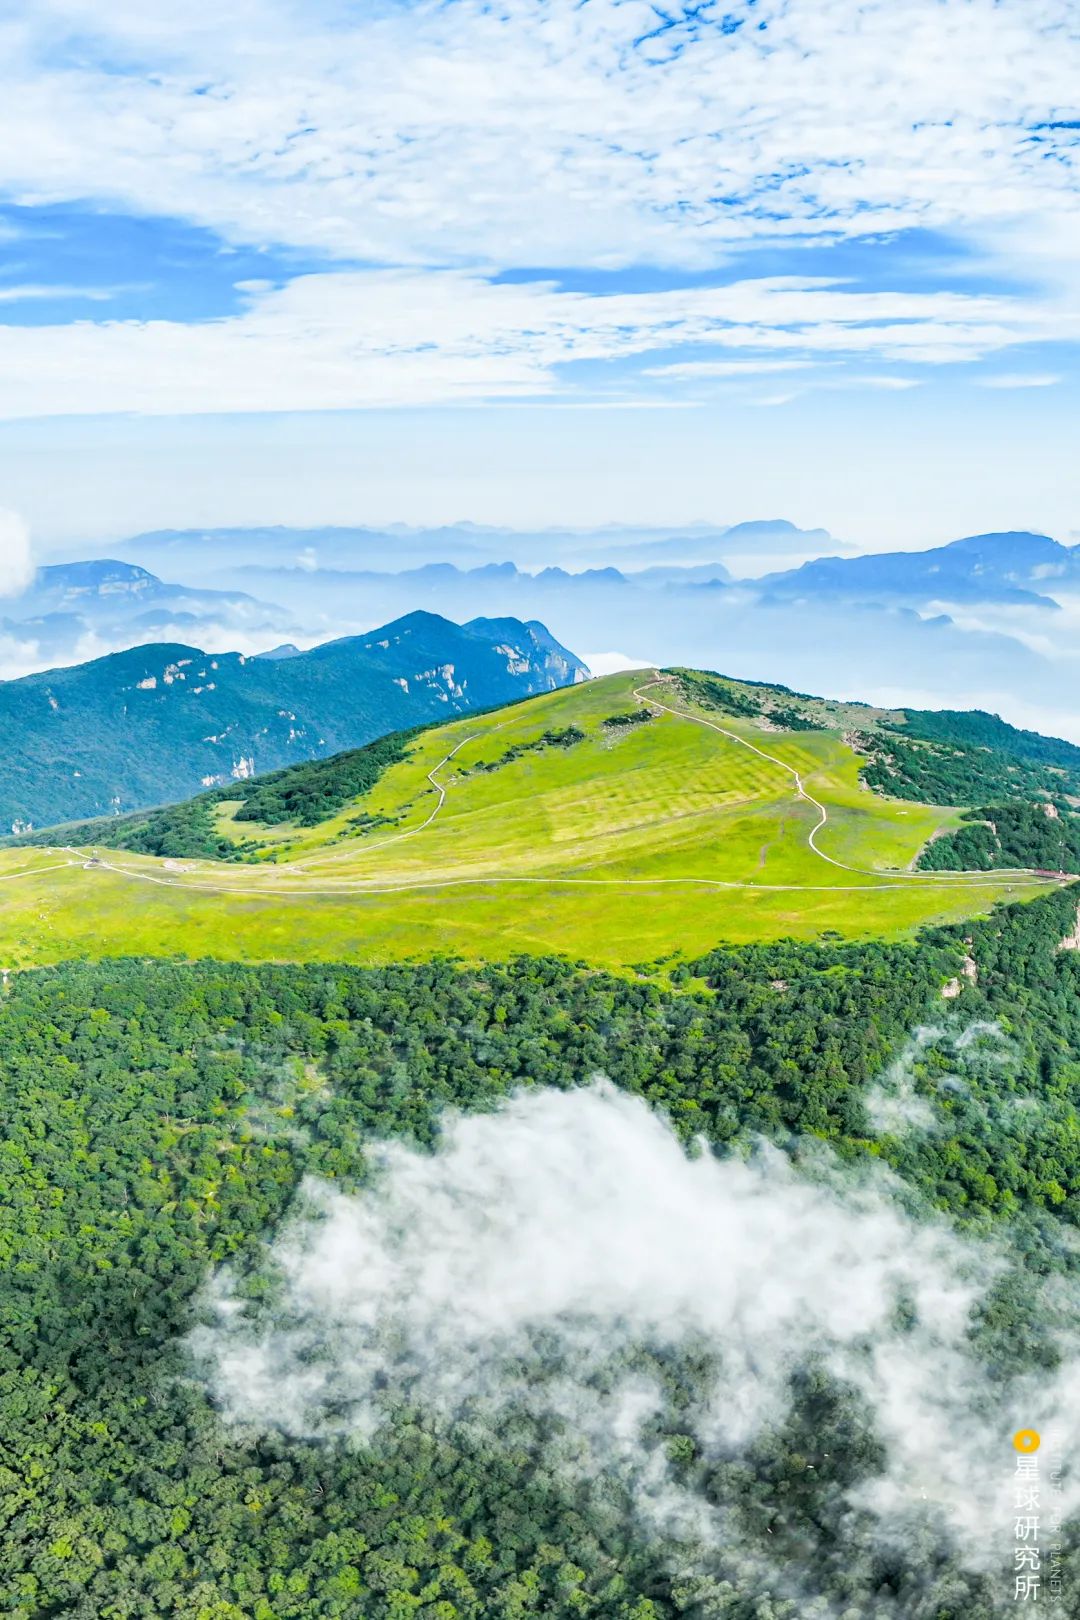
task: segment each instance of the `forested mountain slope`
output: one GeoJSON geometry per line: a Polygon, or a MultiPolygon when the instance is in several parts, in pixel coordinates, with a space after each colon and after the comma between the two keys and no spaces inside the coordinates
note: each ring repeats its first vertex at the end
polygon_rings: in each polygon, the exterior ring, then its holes
{"type": "Polygon", "coordinates": [[[337,751],[433,718],[505,702],[581,679],[584,667],[539,625],[506,620],[460,626],[433,614],[415,613],[366,634],[326,644],[290,659],[266,660],[235,654],[209,655],[192,646],[165,644],[139,647],[84,664],[0,684],[0,722],[5,738],[4,770],[0,779],[0,823],[15,830],[185,798],[202,786],[248,779],[257,773],[337,751]]]}

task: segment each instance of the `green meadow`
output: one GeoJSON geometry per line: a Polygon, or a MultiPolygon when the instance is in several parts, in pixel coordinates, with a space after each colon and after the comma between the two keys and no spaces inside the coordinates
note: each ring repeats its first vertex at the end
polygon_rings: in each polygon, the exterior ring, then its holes
{"type": "Polygon", "coordinates": [[[858,761],[837,730],[779,732],[693,708],[652,672],[637,671],[586,683],[423,733],[370,792],[315,829],[233,823],[229,805],[220,806],[219,824],[229,837],[260,842],[257,865],[155,859],[118,851],[9,849],[0,853],[0,967],[15,968],[72,958],[144,954],[247,959],[382,961],[450,953],[480,960],[549,950],[609,966],[633,965],[681,951],[690,956],[718,943],[793,937],[899,937],[923,925],[985,913],[998,900],[1030,897],[1046,883],[1024,874],[912,874],[911,865],[928,838],[957,822],[957,811],[885,799],[861,786],[858,761]],[[798,793],[793,771],[828,814],[813,849],[808,841],[821,812],[798,793]],[[607,724],[646,702],[653,712],[646,724],[607,724]],[[542,741],[570,728],[585,734],[568,745],[542,741]]]}

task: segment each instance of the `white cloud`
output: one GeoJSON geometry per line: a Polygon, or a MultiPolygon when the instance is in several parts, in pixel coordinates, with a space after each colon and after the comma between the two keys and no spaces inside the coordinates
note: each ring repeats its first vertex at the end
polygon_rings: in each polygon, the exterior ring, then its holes
{"type": "Polygon", "coordinates": [[[691,361],[646,368],[645,374],[652,377],[671,377],[692,379],[721,378],[735,378],[790,371],[807,367],[812,363],[806,360],[731,360],[727,361],[691,361]]]}
{"type": "MultiPolygon", "coordinates": [[[[660,29],[658,11],[638,0],[593,0],[586,6],[513,0],[344,9],[328,0],[301,8],[282,0],[226,0],[210,24],[190,2],[153,21],[127,3],[102,10],[82,0],[46,0],[0,27],[6,90],[0,106],[0,188],[26,205],[90,197],[113,208],[179,216],[240,242],[318,250],[341,260],[410,267],[384,280],[377,271],[304,276],[281,290],[257,276],[237,283],[250,305],[239,318],[191,325],[125,322],[2,330],[0,412],[5,416],[87,412],[312,409],[472,400],[552,393],[559,362],[629,358],[694,342],[740,350],[739,357],[675,361],[650,373],[675,384],[854,358],[919,365],[979,360],[1020,343],[1080,338],[1080,317],[1067,289],[1080,251],[1075,203],[1080,144],[1065,118],[1080,71],[1080,36],[1072,0],[972,0],[964,5],[895,0],[731,0],[728,32],[699,10],[660,29]],[[731,287],[605,298],[545,286],[493,285],[492,272],[505,266],[594,266],[653,261],[692,270],[732,261],[747,245],[883,235],[912,228],[948,232],[981,255],[1040,253],[1029,290],[1012,296],[847,291],[840,282],[744,278],[731,287]]],[[[898,389],[911,380],[883,376],[862,385],[898,389]]]]}
{"type": "MultiPolygon", "coordinates": [[[[0,417],[135,411],[165,413],[334,409],[561,394],[557,367],[581,361],[631,361],[658,348],[690,344],[757,352],[762,360],[848,356],[935,363],[973,359],[1033,336],[1044,318],[1015,299],[944,292],[859,292],[822,278],[777,277],[653,292],[600,294],[561,290],[551,283],[501,284],[465,271],[379,271],[308,274],[280,287],[254,292],[241,315],[187,325],[165,321],[82,321],[62,326],[0,326],[0,417]]],[[[903,379],[879,378],[871,386],[905,386],[903,379]]],[[[1069,318],[1080,335],[1080,311],[1069,318]]]]}
{"type": "Polygon", "coordinates": [[[798,1177],[776,1150],[763,1150],[750,1162],[686,1157],[668,1127],[640,1101],[601,1086],[573,1092],[534,1091],[513,1097],[494,1115],[450,1119],[434,1156],[391,1144],[378,1152],[382,1173],[356,1198],[317,1182],[272,1248],[283,1286],[271,1314],[253,1320],[226,1274],[210,1292],[211,1321],[191,1341],[211,1388],[231,1421],[325,1438],[377,1432],[387,1408],[402,1400],[436,1421],[467,1412],[498,1425],[515,1408],[555,1418],[564,1465],[628,1480],[644,1513],[666,1527],[706,1510],[671,1481],[648,1421],[663,1399],[657,1383],[619,1360],[642,1345],[660,1354],[688,1347],[716,1354],[716,1372],[679,1420],[708,1459],[732,1458],[788,1412],[790,1374],[808,1357],[857,1388],[869,1406],[887,1455],[883,1471],[858,1490],[858,1502],[881,1513],[882,1534],[895,1538],[929,1502],[934,1525],[948,1525],[972,1562],[999,1561],[1012,1481],[1002,1436],[1031,1425],[1068,1456],[1080,1442],[1075,1343],[1059,1373],[994,1383],[967,1342],[972,1308],[1001,1271],[1002,1258],[989,1246],[962,1240],[941,1221],[914,1221],[884,1174],[862,1181],[822,1156],[814,1183],[798,1177]]]}
{"type": "Polygon", "coordinates": [[[104,10],[83,0],[44,0],[2,30],[6,92],[0,112],[0,183],[25,201],[97,196],[127,207],[180,214],[248,243],[273,240],[381,261],[604,265],[652,258],[695,267],[759,235],[838,237],[914,227],[992,234],[1002,223],[1043,221],[1038,250],[1068,264],[1077,163],[1075,133],[1064,127],[1080,73],[1080,39],[1072,0],[974,0],[964,5],[888,0],[732,0],[726,14],[742,26],[725,33],[718,14],[688,12],[657,38],[659,12],[638,0],[593,0],[587,7],[518,0],[345,9],[329,2],[300,7],[277,0],[233,0],[207,15],[190,3],[151,24],[127,3],[104,10]]]}
{"type": "Polygon", "coordinates": [[[0,597],[17,595],[25,589],[33,577],[34,567],[29,529],[21,517],[13,512],[0,509],[0,597]]]}
{"type": "Polygon", "coordinates": [[[655,667],[656,661],[632,656],[616,651],[581,654],[581,656],[591,675],[598,678],[627,670],[649,668],[655,667]]]}
{"type": "Polygon", "coordinates": [[[41,659],[38,645],[35,641],[22,639],[4,630],[0,635],[0,682],[19,678],[45,666],[45,662],[41,659]]]}
{"type": "Polygon", "coordinates": [[[113,292],[109,289],[56,284],[19,284],[0,287],[0,303],[17,303],[25,301],[58,300],[80,299],[95,302],[102,302],[112,298],[113,292]]]}
{"type": "Polygon", "coordinates": [[[845,379],[843,386],[859,387],[887,391],[904,391],[919,386],[921,381],[913,377],[885,375],[867,375],[845,379]]]}
{"type": "Polygon", "coordinates": [[[1049,373],[1003,373],[976,379],[981,387],[995,389],[1016,389],[1050,387],[1059,384],[1062,380],[1061,375],[1049,373]]]}

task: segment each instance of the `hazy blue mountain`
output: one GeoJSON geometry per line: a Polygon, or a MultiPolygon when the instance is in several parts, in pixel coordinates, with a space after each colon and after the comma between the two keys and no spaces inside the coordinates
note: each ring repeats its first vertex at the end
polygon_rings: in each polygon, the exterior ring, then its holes
{"type": "Polygon", "coordinates": [[[726,583],[730,581],[732,576],[728,566],[718,561],[688,566],[654,565],[633,573],[628,576],[634,583],[645,586],[726,583]]]}
{"type": "Polygon", "coordinates": [[[631,543],[629,539],[603,546],[600,554],[609,555],[624,569],[638,570],[651,562],[669,562],[691,567],[710,562],[718,556],[738,560],[737,573],[759,556],[780,558],[790,555],[808,556],[823,547],[839,544],[825,528],[803,529],[785,519],[747,521],[732,525],[715,527],[696,525],[644,535],[631,543]]]}
{"type": "MultiPolygon", "coordinates": [[[[589,654],[729,669],[757,678],[774,676],[802,690],[848,691],[854,665],[862,671],[863,689],[913,697],[913,681],[923,702],[1005,707],[1011,718],[1052,711],[1055,725],[1067,725],[1078,691],[1069,615],[1046,610],[1049,597],[1076,587],[1072,552],[1045,536],[975,536],[931,552],[852,557],[824,533],[778,519],[729,526],[694,524],[665,529],[630,525],[528,532],[461,524],[441,528],[224,530],[137,537],[120,548],[130,562],[197,585],[287,606],[289,622],[264,633],[212,632],[171,616],[167,630],[132,624],[112,646],[152,639],[263,652],[285,642],[304,647],[425,609],[460,622],[479,617],[542,621],[560,642],[589,654]],[[800,569],[814,540],[827,557],[800,569]],[[143,543],[158,547],[153,556],[129,549],[143,543]],[[952,620],[933,603],[957,605],[952,620]]],[[[47,660],[39,656],[20,667],[41,669],[47,660]]],[[[53,660],[70,659],[71,639],[53,660]]]]}
{"type": "Polygon", "coordinates": [[[625,586],[628,582],[627,576],[614,567],[608,567],[571,572],[557,566],[549,566],[536,573],[533,577],[537,586],[544,587],[553,585],[560,588],[569,585],[600,587],[611,585],[618,587],[625,586]]]}
{"type": "Polygon", "coordinates": [[[511,560],[466,567],[445,561],[404,569],[334,569],[322,567],[284,567],[263,563],[250,564],[235,572],[249,581],[291,597],[296,590],[311,593],[323,588],[341,591],[393,590],[399,593],[428,594],[460,589],[479,591],[504,585],[526,591],[549,588],[583,590],[634,585],[649,588],[665,584],[687,584],[731,578],[729,569],[719,560],[690,566],[658,565],[628,572],[611,566],[571,570],[553,564],[534,571],[521,569],[511,560]]]}
{"type": "Polygon", "coordinates": [[[29,587],[20,596],[4,601],[5,618],[11,623],[67,617],[73,626],[107,635],[132,622],[146,628],[156,625],[195,624],[204,620],[221,626],[254,629],[286,625],[289,617],[281,607],[259,600],[245,592],[168,583],[140,565],[113,559],[92,559],[40,567],[29,587]]]}
{"type": "Polygon", "coordinates": [[[385,528],[354,526],[287,527],[281,526],[226,527],[203,530],[154,530],[124,539],[114,549],[125,557],[154,568],[167,567],[173,572],[200,582],[259,559],[276,566],[293,567],[308,565],[350,569],[424,563],[448,556],[483,561],[491,549],[472,532],[455,526],[429,531],[391,525],[385,528]]]}
{"type": "Polygon", "coordinates": [[[208,786],[361,745],[381,734],[473,708],[500,704],[584,678],[585,667],[542,626],[510,619],[462,625],[418,611],[362,636],[342,639],[287,658],[261,659],[234,653],[212,656],[195,647],[176,643],[141,646],[84,664],[0,683],[0,721],[5,741],[5,768],[0,784],[0,823],[6,830],[137,808],[183,797],[208,786]]]}
{"type": "Polygon", "coordinates": [[[292,634],[318,635],[423,608],[461,620],[477,616],[556,619],[574,624],[577,644],[603,645],[612,626],[644,620],[666,611],[657,600],[664,591],[691,584],[727,579],[724,565],[714,562],[696,568],[658,567],[630,574],[612,567],[572,571],[553,564],[532,574],[505,560],[466,569],[446,561],[395,571],[257,566],[235,571],[232,577],[252,590],[289,603],[296,619],[292,634]]]}
{"type": "Polygon", "coordinates": [[[464,567],[503,562],[505,558],[532,572],[551,565],[577,572],[598,565],[638,571],[653,562],[694,566],[714,563],[719,555],[806,556],[837,543],[824,528],[802,530],[784,518],[733,524],[631,525],[521,529],[465,523],[426,527],[395,524],[385,526],[259,527],[151,531],[124,539],[113,548],[120,556],[152,569],[163,569],[201,584],[257,562],[269,567],[388,572],[427,564],[456,563],[464,567]]]}
{"type": "Polygon", "coordinates": [[[257,657],[269,660],[281,660],[299,656],[302,650],[292,643],[283,643],[254,655],[257,657]]]}
{"type": "Polygon", "coordinates": [[[974,535],[928,551],[817,559],[788,572],[769,575],[757,583],[768,595],[801,598],[842,597],[856,599],[928,601],[938,599],[951,602],[992,601],[1054,607],[1053,586],[1080,588],[1080,550],[1064,546],[1047,536],[1021,531],[974,535]]]}
{"type": "Polygon", "coordinates": [[[725,667],[754,678],[776,677],[799,689],[848,693],[853,666],[861,670],[865,688],[911,693],[914,670],[919,694],[951,706],[960,692],[972,706],[1001,703],[1010,689],[1018,703],[1044,703],[1047,692],[1064,695],[1068,686],[1037,653],[1010,635],[958,626],[939,613],[931,621],[899,601],[868,605],[822,594],[809,613],[798,596],[760,595],[757,582],[739,582],[700,578],[699,570],[659,566],[646,577],[621,570],[546,570],[540,579],[503,560],[474,569],[445,563],[391,574],[377,571],[259,570],[236,577],[256,594],[289,602],[307,641],[359,624],[382,622],[419,607],[460,620],[509,617],[541,620],[561,642],[585,655],[617,653],[642,662],[687,663],[706,668],[725,667]]]}
{"type": "Polygon", "coordinates": [[[53,612],[23,619],[5,615],[0,618],[0,633],[24,655],[15,659],[24,669],[52,662],[63,662],[73,651],[88,630],[86,622],[78,614],[53,612]]]}
{"type": "Polygon", "coordinates": [[[741,521],[727,529],[724,536],[725,543],[731,550],[747,541],[762,545],[762,549],[774,549],[784,544],[803,549],[812,544],[827,544],[833,541],[829,531],[823,528],[803,529],[786,519],[741,521]]]}

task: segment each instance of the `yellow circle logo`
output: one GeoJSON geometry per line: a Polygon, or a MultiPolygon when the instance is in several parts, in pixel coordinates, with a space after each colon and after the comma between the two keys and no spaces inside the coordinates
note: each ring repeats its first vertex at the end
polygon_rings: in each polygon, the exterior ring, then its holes
{"type": "Polygon", "coordinates": [[[1013,1441],[1014,1448],[1017,1452],[1029,1454],[1036,1452],[1039,1448],[1041,1441],[1040,1433],[1032,1429],[1021,1429],[1014,1434],[1013,1441]]]}

